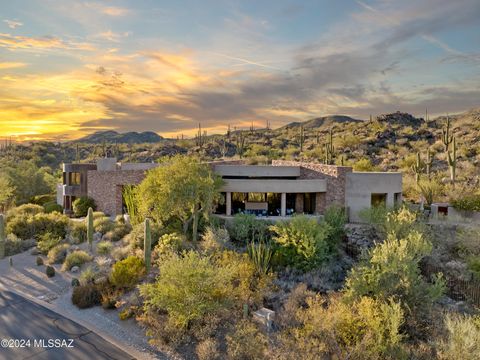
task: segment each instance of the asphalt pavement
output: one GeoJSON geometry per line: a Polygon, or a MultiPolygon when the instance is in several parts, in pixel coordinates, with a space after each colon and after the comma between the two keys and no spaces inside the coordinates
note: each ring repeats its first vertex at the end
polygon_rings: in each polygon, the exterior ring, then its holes
{"type": "Polygon", "coordinates": [[[134,358],[119,348],[83,326],[64,317],[40,305],[12,292],[0,290],[0,360],[15,360],[20,359],[47,360],[130,360],[134,358]]]}

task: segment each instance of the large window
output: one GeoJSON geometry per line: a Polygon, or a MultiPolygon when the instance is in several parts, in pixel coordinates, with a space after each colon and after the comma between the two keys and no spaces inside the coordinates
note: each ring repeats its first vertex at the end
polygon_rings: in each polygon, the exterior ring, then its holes
{"type": "Polygon", "coordinates": [[[385,193],[372,193],[371,196],[371,206],[374,207],[381,207],[381,206],[385,207],[386,205],[387,194],[385,193]]]}
{"type": "Polygon", "coordinates": [[[316,209],[316,193],[305,193],[304,196],[304,213],[307,214],[314,214],[316,209]]]}
{"type": "Polygon", "coordinates": [[[81,174],[76,172],[71,172],[73,173],[69,173],[70,181],[70,185],[80,185],[81,183],[81,174]]]}

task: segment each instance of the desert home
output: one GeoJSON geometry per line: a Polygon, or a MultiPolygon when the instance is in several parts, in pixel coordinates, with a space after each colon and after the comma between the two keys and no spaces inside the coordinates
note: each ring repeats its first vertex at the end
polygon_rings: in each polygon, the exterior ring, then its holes
{"type": "MultiPolygon", "coordinates": [[[[377,205],[393,206],[402,202],[402,174],[398,172],[352,172],[352,167],[293,161],[273,160],[271,165],[247,165],[241,161],[222,161],[210,163],[216,173],[223,178],[224,184],[221,190],[224,197],[223,204],[216,209],[217,214],[228,217],[238,213],[246,213],[267,218],[281,218],[296,214],[322,215],[326,208],[334,204],[345,207],[348,211],[350,221],[359,221],[358,214],[362,209],[377,205]]],[[[59,186],[57,200],[64,208],[66,214],[71,213],[73,201],[78,197],[87,196],[95,200],[98,210],[110,215],[122,214],[124,210],[122,192],[124,185],[134,185],[140,183],[148,170],[159,165],[155,163],[117,163],[116,158],[101,158],[94,164],[63,164],[63,184],[59,186]]]]}

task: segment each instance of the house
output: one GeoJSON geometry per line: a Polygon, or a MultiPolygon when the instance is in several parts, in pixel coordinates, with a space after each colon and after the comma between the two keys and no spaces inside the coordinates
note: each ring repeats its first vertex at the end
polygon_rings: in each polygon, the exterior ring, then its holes
{"type": "MultiPolygon", "coordinates": [[[[271,165],[247,165],[241,161],[223,161],[210,163],[214,171],[225,180],[221,191],[224,198],[223,204],[217,207],[216,213],[222,216],[229,217],[238,213],[245,213],[273,219],[279,219],[296,214],[322,215],[329,206],[336,205],[345,207],[348,211],[350,221],[360,221],[359,213],[362,209],[377,205],[394,206],[402,202],[402,174],[397,172],[353,172],[351,167],[282,160],[273,160],[271,165]]],[[[64,164],[64,183],[61,189],[61,203],[67,214],[72,212],[72,202],[79,196],[89,196],[95,200],[98,210],[110,215],[122,214],[124,210],[122,195],[123,186],[140,183],[145,176],[146,171],[158,165],[154,163],[118,163],[113,157],[97,160],[97,164],[64,164]]]]}

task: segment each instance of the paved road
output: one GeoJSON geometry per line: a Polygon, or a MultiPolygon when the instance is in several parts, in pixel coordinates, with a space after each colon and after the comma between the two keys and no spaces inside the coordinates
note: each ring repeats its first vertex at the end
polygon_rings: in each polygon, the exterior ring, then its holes
{"type": "Polygon", "coordinates": [[[27,299],[8,291],[0,291],[0,359],[11,360],[24,359],[41,360],[113,360],[130,360],[134,358],[88,329],[62,316],[27,299]],[[17,342],[9,341],[13,347],[5,347],[5,339],[16,339],[17,342]],[[16,347],[22,345],[24,347],[16,347]]]}

